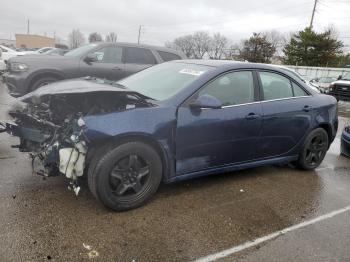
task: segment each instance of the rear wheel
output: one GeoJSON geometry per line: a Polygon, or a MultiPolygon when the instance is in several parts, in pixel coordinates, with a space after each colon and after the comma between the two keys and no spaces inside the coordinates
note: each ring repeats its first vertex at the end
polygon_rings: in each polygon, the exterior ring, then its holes
{"type": "Polygon", "coordinates": [[[89,176],[88,180],[89,186],[95,197],[99,200],[106,206],[117,211],[121,211],[136,208],[148,201],[158,188],[162,177],[162,162],[157,152],[150,146],[141,142],[128,142],[111,149],[98,160],[93,170],[89,171],[89,176]]]}
{"type": "Polygon", "coordinates": [[[326,131],[322,128],[317,128],[310,133],[306,139],[302,150],[299,157],[298,164],[299,167],[305,170],[312,170],[316,168],[320,165],[324,158],[328,149],[329,143],[328,135],[326,131]]]}

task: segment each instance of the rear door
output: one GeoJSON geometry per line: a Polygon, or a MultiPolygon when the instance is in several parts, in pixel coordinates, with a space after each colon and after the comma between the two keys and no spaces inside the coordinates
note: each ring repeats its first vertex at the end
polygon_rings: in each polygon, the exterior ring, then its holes
{"type": "Polygon", "coordinates": [[[301,141],[309,129],[311,125],[313,110],[313,97],[307,93],[307,91],[287,76],[274,71],[262,71],[258,72],[261,91],[260,90],[262,103],[263,119],[259,145],[256,150],[257,158],[264,158],[280,156],[288,152],[301,141]]]}
{"type": "Polygon", "coordinates": [[[125,68],[125,74],[126,76],[130,75],[157,64],[156,58],[150,50],[146,48],[132,47],[123,47],[123,60],[125,68]]]}
{"type": "Polygon", "coordinates": [[[122,54],[123,50],[122,47],[116,46],[106,46],[108,47],[103,47],[99,49],[92,52],[97,58],[97,61],[88,63],[82,60],[80,64],[80,71],[83,76],[90,76],[112,80],[119,80],[125,76],[125,68],[122,62],[122,54]]]}

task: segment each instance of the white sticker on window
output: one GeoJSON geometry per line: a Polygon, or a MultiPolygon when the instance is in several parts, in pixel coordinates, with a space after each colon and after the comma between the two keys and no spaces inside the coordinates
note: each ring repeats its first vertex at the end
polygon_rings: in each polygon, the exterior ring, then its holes
{"type": "Polygon", "coordinates": [[[199,76],[204,73],[204,71],[200,71],[192,69],[185,69],[187,68],[180,70],[179,73],[192,75],[197,76],[199,76]]]}

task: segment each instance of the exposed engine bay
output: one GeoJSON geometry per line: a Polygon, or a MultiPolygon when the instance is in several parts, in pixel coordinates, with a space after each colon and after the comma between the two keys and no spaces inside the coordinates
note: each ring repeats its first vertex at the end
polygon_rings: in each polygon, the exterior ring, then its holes
{"type": "Polygon", "coordinates": [[[147,99],[138,93],[101,83],[95,83],[96,87],[92,88],[90,81],[96,81],[96,79],[89,79],[87,80],[77,80],[74,84],[81,84],[88,83],[89,87],[81,87],[73,86],[73,88],[61,89],[56,86],[61,84],[57,83],[54,89],[46,86],[25,96],[9,111],[9,115],[14,119],[14,123],[6,123],[6,130],[9,134],[20,137],[20,141],[19,145],[14,145],[22,152],[28,152],[32,159],[32,168],[34,173],[44,176],[51,176],[64,175],[70,179],[71,188],[77,195],[80,189],[77,183],[78,177],[83,176],[86,163],[86,156],[88,152],[90,142],[84,131],[86,127],[83,117],[87,116],[105,114],[141,107],[151,106],[147,99]]]}

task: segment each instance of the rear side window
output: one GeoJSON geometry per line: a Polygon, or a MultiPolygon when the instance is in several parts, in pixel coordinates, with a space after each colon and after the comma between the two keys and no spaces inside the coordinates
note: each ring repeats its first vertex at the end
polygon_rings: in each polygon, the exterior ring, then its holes
{"type": "Polygon", "coordinates": [[[264,97],[264,100],[270,100],[286,98],[293,97],[293,92],[292,88],[291,81],[287,78],[278,74],[269,72],[261,72],[259,73],[262,85],[264,97]]]}
{"type": "Polygon", "coordinates": [[[156,62],[155,58],[152,53],[149,49],[142,48],[128,47],[124,47],[124,61],[125,63],[140,64],[156,64],[156,62]]]}
{"type": "Polygon", "coordinates": [[[174,60],[180,60],[181,58],[181,57],[175,54],[167,52],[161,51],[157,51],[160,56],[164,62],[174,60]]]}

